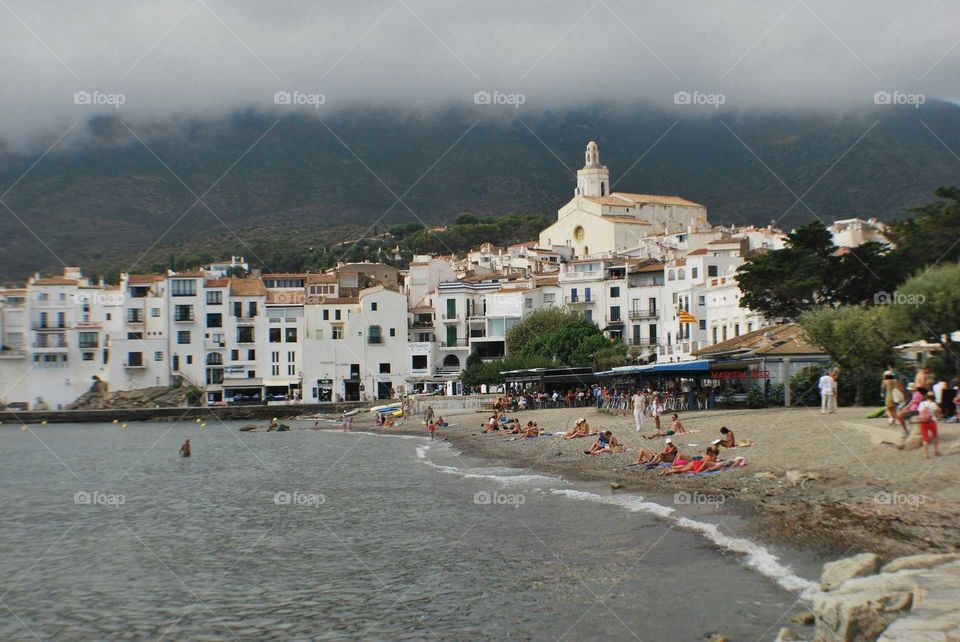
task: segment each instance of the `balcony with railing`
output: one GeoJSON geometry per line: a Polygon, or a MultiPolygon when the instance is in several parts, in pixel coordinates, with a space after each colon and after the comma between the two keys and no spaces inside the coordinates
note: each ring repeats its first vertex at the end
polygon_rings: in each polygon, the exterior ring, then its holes
{"type": "Polygon", "coordinates": [[[628,337],[625,342],[629,345],[633,346],[649,348],[656,347],[657,345],[657,339],[644,338],[628,337]]]}
{"type": "Polygon", "coordinates": [[[564,298],[565,303],[568,305],[591,305],[595,303],[595,299],[591,297],[587,297],[571,296],[569,295],[564,298]]]}
{"type": "Polygon", "coordinates": [[[32,329],[35,331],[65,331],[69,326],[65,323],[44,323],[36,322],[32,324],[32,329]]]}
{"type": "Polygon", "coordinates": [[[629,310],[629,318],[632,320],[655,319],[659,317],[659,311],[655,308],[633,308],[629,310]]]}
{"type": "Polygon", "coordinates": [[[439,347],[441,349],[454,349],[469,348],[469,342],[467,338],[458,338],[455,340],[449,340],[443,341],[439,347]]]}

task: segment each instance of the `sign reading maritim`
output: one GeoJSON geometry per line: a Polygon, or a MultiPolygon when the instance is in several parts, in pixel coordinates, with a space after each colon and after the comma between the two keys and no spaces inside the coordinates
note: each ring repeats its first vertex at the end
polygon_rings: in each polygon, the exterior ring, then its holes
{"type": "Polygon", "coordinates": [[[714,371],[710,373],[710,378],[715,379],[765,379],[769,378],[769,371],[765,370],[753,370],[751,371],[714,371]]]}

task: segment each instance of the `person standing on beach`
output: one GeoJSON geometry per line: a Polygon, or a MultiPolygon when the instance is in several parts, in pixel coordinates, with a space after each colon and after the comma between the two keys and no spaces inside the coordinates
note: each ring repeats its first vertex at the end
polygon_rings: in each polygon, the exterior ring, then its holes
{"type": "Polygon", "coordinates": [[[435,440],[435,431],[436,427],[435,423],[432,420],[428,423],[427,427],[430,437],[431,440],[435,440]]]}
{"type": "Polygon", "coordinates": [[[636,431],[639,432],[643,432],[644,415],[646,403],[646,398],[640,389],[638,388],[636,392],[632,397],[632,405],[636,431]]]}
{"type": "Polygon", "coordinates": [[[190,439],[188,437],[180,448],[179,454],[183,457],[191,457],[192,452],[191,447],[190,439]]]}
{"type": "Polygon", "coordinates": [[[650,410],[655,422],[656,432],[660,433],[661,424],[660,423],[660,416],[663,410],[663,406],[660,397],[660,393],[654,393],[654,395],[650,405],[650,410]]]}
{"type": "Polygon", "coordinates": [[[920,430],[924,446],[924,455],[925,459],[929,459],[928,449],[932,438],[934,449],[934,455],[938,457],[941,456],[938,446],[938,433],[936,419],[938,416],[942,416],[939,405],[935,401],[935,396],[931,391],[925,394],[925,399],[918,406],[918,412],[920,420],[920,430]]]}
{"type": "Polygon", "coordinates": [[[833,413],[834,401],[833,403],[835,381],[829,372],[824,371],[818,382],[818,386],[821,397],[821,414],[833,413]]]}

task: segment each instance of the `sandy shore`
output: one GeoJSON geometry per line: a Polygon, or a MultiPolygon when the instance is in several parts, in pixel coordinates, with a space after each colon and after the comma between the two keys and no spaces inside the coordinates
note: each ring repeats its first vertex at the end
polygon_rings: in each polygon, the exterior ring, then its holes
{"type": "MultiPolygon", "coordinates": [[[[535,420],[543,431],[563,432],[583,415],[594,428],[609,429],[632,449],[627,453],[590,456],[583,453],[594,439],[560,440],[557,436],[511,441],[501,434],[480,434],[481,413],[463,411],[444,415],[452,425],[437,434],[468,455],[507,461],[511,465],[574,479],[603,481],[622,486],[622,492],[638,491],[671,495],[683,491],[725,495],[725,503],[748,516],[752,535],[761,541],[791,544],[838,555],[870,550],[888,558],[912,553],[953,551],[960,547],[958,512],[960,505],[960,424],[940,424],[942,457],[925,460],[921,450],[904,451],[875,441],[888,427],[885,419],[866,419],[869,410],[846,407],[829,416],[808,408],[691,412],[681,415],[685,429],[698,432],[673,437],[682,452],[700,454],[724,425],[734,431],[738,441],[751,439],[754,446],[724,452],[723,459],[743,455],[749,465],[708,476],[677,475],[664,478],[632,464],[638,446],[660,450],[663,439],[643,439],[635,430],[632,415],[613,415],[590,408],[528,411],[515,413],[522,423],[535,420]],[[810,478],[799,483],[786,477],[789,470],[810,478]]],[[[427,435],[419,418],[408,418],[401,426],[377,432],[427,435]]],[[[354,430],[374,430],[372,414],[363,412],[355,418],[354,430]]],[[[647,434],[653,431],[652,419],[646,418],[647,434]]]]}

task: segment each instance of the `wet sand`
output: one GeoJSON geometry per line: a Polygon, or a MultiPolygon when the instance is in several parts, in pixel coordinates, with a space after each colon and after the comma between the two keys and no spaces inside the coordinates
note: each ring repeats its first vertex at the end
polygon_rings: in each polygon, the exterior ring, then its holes
{"type": "MultiPolygon", "coordinates": [[[[723,451],[721,459],[745,456],[748,466],[706,476],[676,475],[664,477],[633,464],[640,446],[655,450],[663,447],[663,439],[644,439],[635,431],[633,415],[607,413],[588,408],[523,411],[513,414],[524,423],[535,420],[544,432],[566,431],[583,415],[593,428],[608,429],[631,449],[626,453],[591,456],[584,453],[594,438],[562,440],[555,436],[510,441],[506,435],[480,433],[480,425],[486,415],[472,411],[443,414],[452,426],[438,430],[437,435],[468,455],[503,461],[515,467],[576,479],[609,482],[625,492],[723,494],[726,503],[747,516],[751,533],[759,541],[806,547],[821,553],[839,555],[871,550],[887,558],[914,553],[954,551],[960,546],[960,529],[957,522],[960,503],[960,425],[940,423],[942,457],[924,460],[922,449],[906,451],[871,440],[871,434],[889,429],[886,419],[866,419],[869,408],[842,408],[830,416],[808,408],[690,412],[681,414],[681,421],[692,434],[673,436],[682,453],[700,454],[724,425],[734,431],[738,442],[752,439],[754,446],[723,451]],[[789,470],[810,479],[798,481],[786,478],[789,470]]],[[[376,429],[372,413],[362,412],[354,418],[353,430],[428,435],[420,417],[407,418],[396,428],[376,429]]],[[[645,418],[646,434],[653,433],[653,419],[645,418]]],[[[670,417],[663,417],[665,431],[670,417]]]]}

